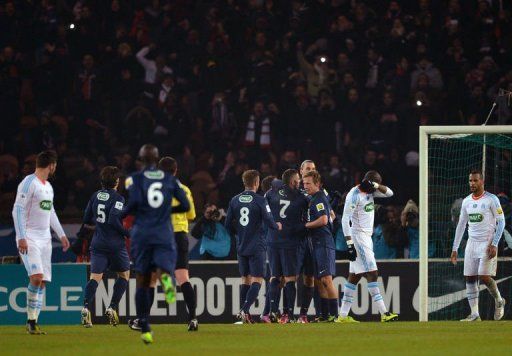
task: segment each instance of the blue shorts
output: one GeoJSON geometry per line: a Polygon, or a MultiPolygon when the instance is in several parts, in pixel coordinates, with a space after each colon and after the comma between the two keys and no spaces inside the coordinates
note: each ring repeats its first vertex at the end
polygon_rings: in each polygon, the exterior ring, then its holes
{"type": "Polygon", "coordinates": [[[269,259],[272,277],[291,276],[295,276],[298,274],[297,263],[298,265],[298,260],[297,256],[298,252],[297,248],[279,248],[270,246],[269,251],[269,259]]]}
{"type": "Polygon", "coordinates": [[[335,276],[336,271],[335,260],[335,249],[328,248],[324,246],[318,245],[313,248],[314,262],[314,276],[318,279],[325,276],[335,276]]]}
{"type": "Polygon", "coordinates": [[[108,269],[114,272],[122,272],[130,270],[130,262],[126,247],[123,246],[121,249],[109,251],[107,250],[92,249],[90,252],[90,269],[91,273],[100,274],[104,273],[108,269]]]}
{"type": "Polygon", "coordinates": [[[243,277],[247,276],[258,277],[264,277],[265,273],[266,255],[265,251],[247,256],[238,255],[238,262],[240,274],[243,277]]]}
{"type": "Polygon", "coordinates": [[[313,276],[314,274],[312,247],[311,243],[309,239],[302,239],[301,243],[297,246],[297,274],[302,273],[306,276],[313,276]]]}
{"type": "Polygon", "coordinates": [[[131,253],[134,265],[135,272],[142,274],[147,274],[158,268],[165,272],[172,274],[174,273],[177,257],[177,252],[174,244],[132,244],[131,249],[131,253]]]}

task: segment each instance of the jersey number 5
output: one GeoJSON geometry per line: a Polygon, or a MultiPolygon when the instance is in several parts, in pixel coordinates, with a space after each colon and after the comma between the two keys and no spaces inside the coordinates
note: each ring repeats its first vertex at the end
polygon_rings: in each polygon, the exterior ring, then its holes
{"type": "Polygon", "coordinates": [[[153,182],[149,187],[147,193],[147,198],[149,206],[153,208],[159,208],[162,204],[164,200],[164,197],[162,191],[161,193],[162,183],[160,182],[153,182]]]}
{"type": "Polygon", "coordinates": [[[97,209],[97,222],[101,223],[105,223],[106,219],[106,215],[104,209],[105,211],[105,205],[103,204],[98,204],[97,209]]]}
{"type": "Polygon", "coordinates": [[[249,224],[249,209],[246,207],[242,207],[240,210],[240,217],[239,221],[240,225],[245,227],[246,226],[249,224]]]}

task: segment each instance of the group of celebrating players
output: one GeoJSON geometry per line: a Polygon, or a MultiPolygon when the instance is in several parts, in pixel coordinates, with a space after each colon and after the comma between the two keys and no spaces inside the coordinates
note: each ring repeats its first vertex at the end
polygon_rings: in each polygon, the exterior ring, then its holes
{"type": "MultiPolygon", "coordinates": [[[[348,249],[350,267],[340,306],[338,292],[332,281],[336,273],[335,262],[334,221],[338,218],[332,208],[329,194],[322,188],[321,179],[313,161],[305,160],[299,170],[289,169],[282,174],[282,179],[268,177],[261,182],[263,195],[258,194],[261,178],[256,170],[245,171],[242,177],[245,190],[230,200],[225,226],[236,237],[239,269],[242,280],[240,288],[240,311],[237,316],[237,323],[254,323],[249,311],[257,298],[266,273],[266,263],[268,259],[271,275],[261,322],[308,323],[307,311],[313,299],[316,311],[315,321],[357,323],[348,313],[357,294],[357,285],[362,276],[368,280],[368,289],[381,315],[381,322],[395,321],[399,316],[387,310],[377,282],[378,270],[373,251],[374,198],[384,198],[393,196],[392,190],[384,185],[378,171],[368,171],[361,183],[351,189],[346,196],[341,223],[348,249]],[[296,281],[300,274],[303,278],[300,313],[296,320],[294,314],[297,292],[296,281]],[[278,316],[281,291],[283,295],[283,312],[278,316]]],[[[176,179],[177,163],[170,157],[159,158],[158,148],[147,143],[138,152],[144,168],[126,179],[125,184],[128,194],[127,204],[118,191],[120,173],[117,167],[107,166],[100,173],[102,189],[92,195],[84,215],[84,228],[95,229],[91,245],[91,274],[84,293],[84,307],[81,314],[82,325],[92,327],[90,307],[99,282],[107,269],[118,273],[110,305],[105,312],[110,324],[118,325],[117,306],[127,287],[130,273],[130,260],[125,243],[125,237],[131,237],[130,253],[136,280],[135,302],[137,318],[129,323],[130,328],[141,331],[143,343],[153,343],[153,336],[149,320],[157,280],[160,281],[167,303],[175,303],[175,281],[183,294],[189,316],[188,331],[198,331],[198,322],[195,314],[196,296],[188,275],[188,221],[195,218],[194,204],[189,189],[176,179]],[[132,228],[128,230],[123,224],[123,219],[130,215],[134,217],[132,228]]],[[[66,251],[70,246],[53,207],[53,189],[48,180],[55,172],[58,158],[52,150],[38,154],[35,173],[28,176],[20,183],[13,211],[18,249],[30,279],[27,291],[27,331],[31,334],[44,334],[37,322],[42,305],[45,286],[51,279],[51,228],[59,237],[66,251]]],[[[478,279],[485,283],[496,301],[495,320],[502,319],[505,301],[501,296],[492,277],[496,272],[496,248],[504,228],[503,212],[496,196],[483,191],[483,178],[481,172],[471,172],[470,177],[471,194],[464,201],[451,259],[455,263],[461,238],[467,224],[469,235],[464,266],[471,314],[465,321],[481,320],[478,313],[478,279]]]]}

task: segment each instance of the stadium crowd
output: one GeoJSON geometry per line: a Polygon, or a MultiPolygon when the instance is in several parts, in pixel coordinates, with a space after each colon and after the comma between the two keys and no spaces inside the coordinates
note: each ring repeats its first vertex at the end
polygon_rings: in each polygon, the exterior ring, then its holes
{"type": "MultiPolygon", "coordinates": [[[[264,176],[281,174],[286,168],[296,168],[303,159],[314,159],[327,190],[345,193],[370,169],[377,169],[395,193],[381,218],[390,224],[404,221],[403,207],[409,199],[418,200],[418,125],[482,124],[500,89],[512,90],[512,2],[491,0],[427,0],[407,1],[349,0],[276,1],[268,0],[226,1],[44,0],[40,1],[0,0],[0,111],[3,119],[0,135],[0,211],[2,220],[8,221],[19,181],[34,168],[36,152],[51,148],[59,153],[59,172],[55,180],[55,206],[67,219],[80,217],[91,194],[99,187],[98,172],[107,164],[116,164],[126,174],[138,170],[137,149],[149,141],[179,160],[179,178],[191,188],[199,214],[208,202],[225,209],[231,197],[243,190],[241,173],[248,168],[257,168],[264,176]]],[[[505,105],[497,114],[502,123],[509,123],[510,115],[505,105]]]]}

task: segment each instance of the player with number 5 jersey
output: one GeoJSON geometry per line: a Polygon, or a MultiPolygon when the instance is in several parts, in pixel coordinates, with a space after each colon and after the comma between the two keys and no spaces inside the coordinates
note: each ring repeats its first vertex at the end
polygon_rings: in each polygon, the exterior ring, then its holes
{"type": "Polygon", "coordinates": [[[266,230],[265,225],[271,229],[277,230],[281,230],[281,224],[275,222],[270,209],[265,198],[256,193],[260,184],[259,172],[255,170],[248,170],[243,173],[242,177],[245,188],[245,191],[233,197],[229,204],[225,225],[228,230],[236,235],[239,270],[242,277],[242,283],[240,289],[241,310],[237,317],[241,323],[253,323],[249,314],[250,308],[256,299],[260,290],[264,275],[266,256],[266,230]]]}
{"type": "Polygon", "coordinates": [[[154,145],[146,144],[139,150],[139,156],[145,167],[142,171],[136,173],[126,180],[126,186],[129,196],[125,215],[131,214],[135,216],[133,227],[131,231],[131,253],[137,278],[136,304],[137,314],[142,333],[141,338],[146,343],[152,343],[153,339],[148,319],[152,301],[149,296],[152,271],[156,272],[157,276],[160,280],[168,303],[173,303],[175,299],[175,290],[172,278],[176,262],[177,254],[175,241],[170,217],[172,212],[188,212],[190,205],[185,193],[180,187],[175,177],[171,174],[158,169],[157,165],[159,158],[158,150],[154,145]],[[172,207],[172,200],[174,196],[180,202],[178,206],[172,207]]]}

